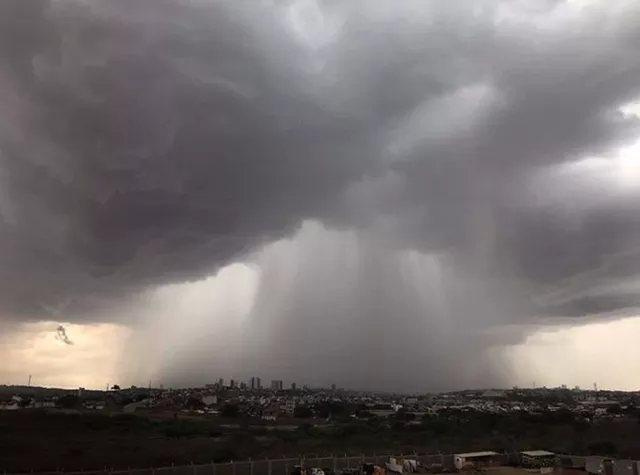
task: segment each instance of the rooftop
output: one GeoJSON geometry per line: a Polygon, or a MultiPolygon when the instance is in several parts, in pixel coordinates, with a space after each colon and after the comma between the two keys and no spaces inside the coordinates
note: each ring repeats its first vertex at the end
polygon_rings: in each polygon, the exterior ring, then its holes
{"type": "Polygon", "coordinates": [[[526,456],[533,457],[539,457],[552,456],[556,455],[552,452],[551,452],[544,450],[534,450],[530,451],[525,451],[521,452],[521,454],[526,456]]]}
{"type": "Polygon", "coordinates": [[[491,451],[481,451],[477,452],[473,452],[454,454],[454,456],[463,458],[467,458],[484,457],[497,455],[497,452],[491,451]]]}

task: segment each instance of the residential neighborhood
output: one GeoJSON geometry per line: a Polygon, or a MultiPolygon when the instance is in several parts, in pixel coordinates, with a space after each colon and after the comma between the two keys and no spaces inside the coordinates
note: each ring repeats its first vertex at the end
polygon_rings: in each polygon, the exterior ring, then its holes
{"type": "Polygon", "coordinates": [[[0,410],[52,409],[133,413],[166,413],[194,414],[213,417],[241,417],[270,422],[291,419],[314,419],[328,422],[338,414],[356,419],[387,418],[400,414],[407,414],[407,419],[418,420],[426,416],[435,416],[444,411],[471,411],[499,414],[527,412],[533,414],[560,411],[569,411],[587,419],[612,419],[634,410],[640,402],[640,393],[635,392],[549,388],[494,390],[469,390],[435,394],[405,395],[356,391],[333,388],[329,389],[303,387],[299,388],[293,383],[291,389],[282,389],[282,381],[275,381],[267,388],[260,387],[260,378],[252,378],[249,384],[230,380],[226,385],[223,380],[197,388],[122,388],[114,386],[105,391],[92,391],[81,388],[77,390],[62,390],[26,387],[0,386],[0,410]]]}

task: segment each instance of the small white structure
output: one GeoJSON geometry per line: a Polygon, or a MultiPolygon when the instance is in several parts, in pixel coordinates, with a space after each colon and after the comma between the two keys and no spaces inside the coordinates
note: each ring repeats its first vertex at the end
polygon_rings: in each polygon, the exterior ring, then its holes
{"type": "Polygon", "coordinates": [[[402,474],[403,472],[403,467],[396,462],[398,461],[394,458],[390,458],[388,463],[385,464],[387,472],[388,473],[398,474],[402,474]]]}
{"type": "Polygon", "coordinates": [[[585,466],[586,472],[590,474],[595,475],[599,474],[603,472],[603,466],[604,458],[599,456],[590,456],[586,458],[586,462],[585,466]]]}
{"type": "Polygon", "coordinates": [[[480,452],[474,452],[454,454],[454,464],[457,470],[462,470],[474,467],[495,465],[497,453],[492,451],[484,451],[480,452]]]}
{"type": "Polygon", "coordinates": [[[405,472],[412,473],[416,472],[418,467],[418,463],[417,460],[413,459],[404,459],[403,462],[403,468],[405,472]]]}
{"type": "Polygon", "coordinates": [[[615,460],[613,467],[613,475],[638,475],[638,465],[636,461],[630,460],[615,460]]]}
{"type": "Polygon", "coordinates": [[[218,403],[218,399],[217,395],[207,395],[209,396],[204,396],[202,399],[203,404],[206,406],[217,405],[218,403]]]}
{"type": "Polygon", "coordinates": [[[55,402],[53,401],[34,401],[32,405],[32,407],[37,409],[40,408],[55,408],[55,402]]]}
{"type": "Polygon", "coordinates": [[[293,399],[289,399],[283,404],[282,409],[285,413],[289,415],[293,415],[294,414],[297,403],[296,399],[295,398],[293,399]]]}
{"type": "Polygon", "coordinates": [[[142,408],[147,408],[151,405],[152,401],[151,399],[147,398],[138,402],[134,402],[126,405],[122,409],[124,413],[134,413],[137,409],[142,408]]]}

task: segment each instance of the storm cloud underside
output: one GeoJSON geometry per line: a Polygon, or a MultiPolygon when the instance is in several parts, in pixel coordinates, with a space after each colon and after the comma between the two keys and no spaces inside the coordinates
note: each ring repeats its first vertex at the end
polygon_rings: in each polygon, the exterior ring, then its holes
{"type": "Polygon", "coordinates": [[[156,368],[154,377],[170,384],[197,384],[224,372],[244,377],[261,372],[312,383],[338,382],[362,387],[422,389],[510,383],[509,364],[490,356],[495,345],[517,344],[542,323],[580,324],[579,317],[612,318],[637,314],[640,223],[640,173],[634,175],[632,146],[640,139],[640,118],[622,108],[640,98],[640,6],[635,2],[554,2],[448,1],[270,1],[254,2],[142,0],[94,3],[75,0],[0,3],[0,245],[0,318],[9,326],[52,319],[46,308],[64,306],[64,321],[75,323],[117,322],[138,330],[128,346],[132,360],[145,358],[137,348],[150,344],[174,350],[156,368]],[[176,345],[154,331],[153,311],[168,288],[191,285],[207,296],[206,280],[226,265],[246,263],[236,304],[222,294],[173,311],[176,345]],[[191,313],[197,313],[197,332],[188,328],[191,313]]]}

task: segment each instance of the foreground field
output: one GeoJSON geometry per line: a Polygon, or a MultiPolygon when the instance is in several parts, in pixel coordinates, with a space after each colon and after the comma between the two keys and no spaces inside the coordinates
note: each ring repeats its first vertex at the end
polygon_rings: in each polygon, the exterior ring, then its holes
{"type": "Polygon", "coordinates": [[[442,419],[411,425],[378,421],[344,421],[338,424],[313,426],[314,420],[308,420],[297,427],[291,424],[272,427],[255,426],[250,420],[234,419],[159,419],[123,414],[80,413],[70,414],[35,411],[19,411],[0,415],[0,472],[44,471],[60,469],[67,471],[110,468],[123,469],[220,462],[236,460],[294,457],[300,454],[420,453],[455,452],[487,449],[517,451],[526,448],[545,448],[565,453],[610,455],[622,458],[640,458],[640,425],[634,420],[611,421],[596,426],[564,420],[534,420],[479,416],[473,419],[442,419]]]}

